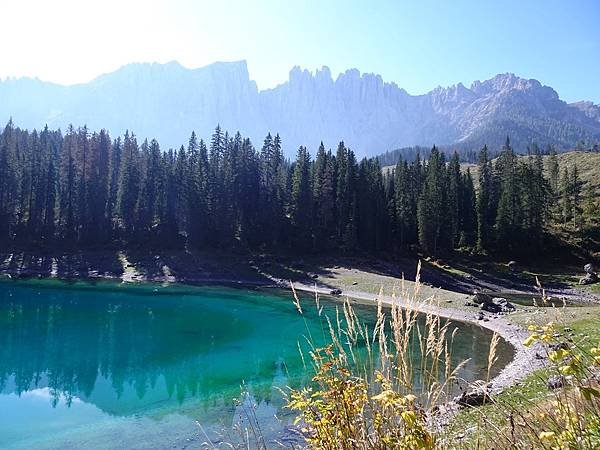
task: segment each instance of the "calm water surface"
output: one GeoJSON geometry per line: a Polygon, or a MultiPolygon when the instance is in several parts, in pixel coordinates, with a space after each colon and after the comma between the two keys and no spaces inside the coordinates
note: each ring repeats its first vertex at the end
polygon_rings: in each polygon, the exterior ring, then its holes
{"type": "MultiPolygon", "coordinates": [[[[0,448],[127,448],[198,447],[208,436],[216,441],[235,437],[234,429],[246,416],[247,402],[239,402],[242,384],[258,405],[256,415],[267,438],[286,439],[285,427],[294,419],[283,407],[280,389],[305,384],[310,378],[310,370],[303,365],[297,345],[306,346],[304,336],[310,333],[316,341],[324,344],[323,321],[316,313],[311,295],[305,298],[305,317],[298,315],[288,293],[278,291],[154,284],[126,285],[107,282],[95,283],[33,280],[29,281],[0,281],[0,448]]],[[[484,373],[491,334],[477,327],[456,323],[460,330],[454,348],[455,360],[471,359],[461,375],[468,379],[478,378],[484,373]]],[[[373,308],[360,307],[360,316],[366,322],[373,322],[373,308]]],[[[333,317],[336,302],[325,301],[325,313],[333,317]]],[[[501,349],[508,359],[513,353],[506,343],[501,349]]]]}

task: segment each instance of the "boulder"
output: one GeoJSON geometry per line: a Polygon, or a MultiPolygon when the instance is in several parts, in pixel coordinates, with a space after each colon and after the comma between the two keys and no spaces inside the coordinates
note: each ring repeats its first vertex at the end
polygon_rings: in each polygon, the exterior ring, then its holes
{"type": "Polygon", "coordinates": [[[477,291],[475,291],[473,301],[477,304],[479,304],[486,303],[491,301],[491,296],[487,294],[477,291]]]}
{"type": "Polygon", "coordinates": [[[511,272],[517,272],[518,270],[518,266],[516,261],[512,260],[508,262],[507,266],[511,272]]]}
{"type": "Polygon", "coordinates": [[[506,313],[514,311],[515,309],[514,305],[513,305],[505,299],[497,297],[484,302],[480,303],[480,308],[481,310],[496,314],[499,313],[506,313]]]}
{"type": "Polygon", "coordinates": [[[579,285],[588,285],[593,284],[598,282],[598,276],[594,273],[587,273],[585,277],[582,277],[579,281],[579,285]]]}
{"type": "Polygon", "coordinates": [[[484,302],[480,304],[480,308],[482,311],[486,311],[495,314],[501,312],[501,307],[491,302],[484,302]]]}
{"type": "Polygon", "coordinates": [[[330,291],[330,295],[338,295],[338,296],[342,294],[342,290],[340,289],[333,289],[330,291]]]}
{"type": "Polygon", "coordinates": [[[502,312],[508,312],[513,311],[516,309],[514,305],[509,302],[504,298],[501,298],[497,297],[492,299],[493,303],[500,307],[502,312]]]}
{"type": "Polygon", "coordinates": [[[586,274],[595,274],[595,269],[592,263],[588,263],[584,265],[584,270],[586,274]]]}
{"type": "Polygon", "coordinates": [[[454,398],[454,402],[461,406],[466,407],[470,407],[479,406],[489,401],[490,399],[490,395],[486,385],[482,387],[478,388],[465,392],[459,396],[454,398]]]}

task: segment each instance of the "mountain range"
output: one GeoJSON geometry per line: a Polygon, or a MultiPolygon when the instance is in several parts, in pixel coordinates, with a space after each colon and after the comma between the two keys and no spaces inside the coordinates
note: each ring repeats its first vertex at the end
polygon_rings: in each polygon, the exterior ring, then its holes
{"type": "Polygon", "coordinates": [[[272,89],[260,90],[249,75],[246,62],[218,62],[198,69],[187,69],[176,62],[130,64],[83,84],[65,86],[30,78],[9,78],[0,82],[0,120],[7,121],[11,118],[19,127],[39,129],[45,126],[64,129],[70,124],[77,126],[85,124],[92,130],[107,128],[113,137],[131,129],[139,138],[157,138],[163,148],[176,147],[186,142],[192,130],[207,139],[217,124],[231,132],[239,131],[259,147],[267,132],[280,133],[287,156],[293,155],[300,144],[314,151],[321,141],[333,149],[341,139],[360,156],[372,156],[391,149],[414,145],[454,147],[474,150],[484,145],[499,148],[509,134],[515,149],[522,151],[532,142],[567,149],[584,140],[587,145],[600,142],[600,106],[586,101],[569,104],[561,100],[556,91],[534,79],[524,79],[509,73],[497,75],[487,81],[476,81],[466,88],[462,83],[446,88],[439,87],[423,95],[412,95],[392,82],[384,82],[381,76],[350,69],[333,78],[326,66],[314,73],[295,67],[290,71],[288,80],[272,89]]]}

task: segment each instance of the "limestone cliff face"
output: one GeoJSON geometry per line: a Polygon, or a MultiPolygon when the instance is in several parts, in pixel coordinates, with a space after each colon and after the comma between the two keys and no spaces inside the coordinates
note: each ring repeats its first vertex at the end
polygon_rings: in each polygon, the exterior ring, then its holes
{"type": "Polygon", "coordinates": [[[445,88],[439,87],[424,95],[413,96],[393,83],[384,82],[379,75],[361,73],[355,69],[348,70],[334,79],[326,66],[313,73],[295,66],[290,72],[288,81],[272,89],[260,91],[249,76],[246,62],[217,63],[198,69],[187,69],[175,62],[164,64],[131,64],[97,78],[89,83],[66,87],[33,79],[11,79],[0,82],[0,120],[7,121],[11,116],[17,125],[29,128],[78,126],[86,123],[90,129],[106,128],[115,136],[131,129],[142,139],[156,137],[164,148],[175,147],[185,143],[192,130],[207,139],[217,123],[230,132],[239,130],[259,147],[267,132],[277,132],[282,136],[287,156],[293,155],[300,144],[315,150],[321,140],[333,149],[341,139],[360,156],[371,156],[393,148],[414,145],[454,145],[464,147],[476,147],[485,144],[498,148],[508,134],[518,150],[535,140],[540,146],[549,143],[566,148],[581,140],[600,142],[600,107],[590,102],[564,103],[552,88],[509,74],[501,74],[482,82],[476,81],[468,88],[461,84],[445,88]]]}

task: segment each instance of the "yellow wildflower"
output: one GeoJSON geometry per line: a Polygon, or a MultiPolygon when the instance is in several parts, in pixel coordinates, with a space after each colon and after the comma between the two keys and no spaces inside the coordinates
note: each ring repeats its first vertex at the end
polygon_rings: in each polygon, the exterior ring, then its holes
{"type": "Polygon", "coordinates": [[[559,370],[563,375],[569,375],[574,373],[574,369],[572,365],[564,365],[560,367],[559,370]]]}
{"type": "Polygon", "coordinates": [[[542,441],[547,441],[552,439],[555,437],[555,433],[550,431],[544,431],[539,434],[539,439],[542,441]]]}
{"type": "Polygon", "coordinates": [[[569,355],[569,352],[563,349],[558,349],[560,350],[549,352],[549,359],[554,362],[556,362],[562,359],[568,355],[569,355]]]}
{"type": "Polygon", "coordinates": [[[528,347],[536,341],[539,337],[537,334],[533,334],[527,338],[523,343],[524,346],[528,347]]]}

